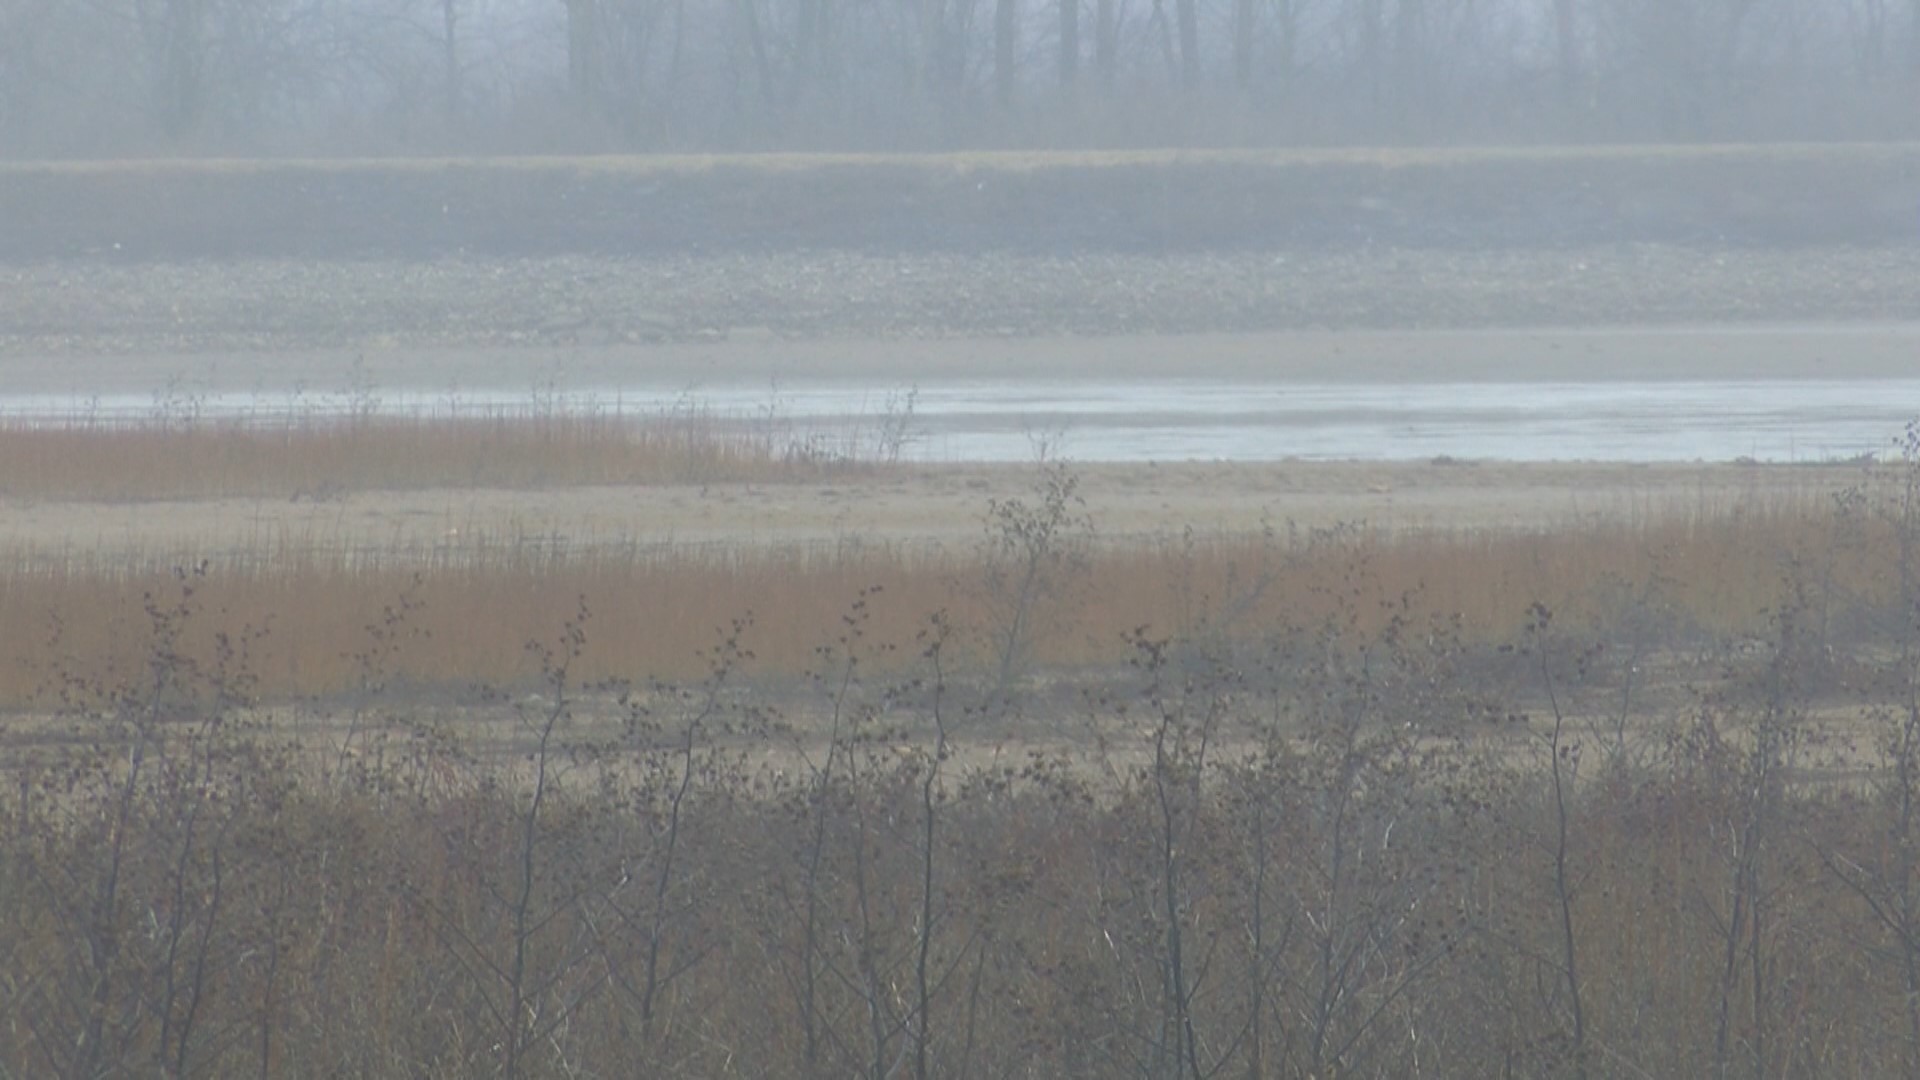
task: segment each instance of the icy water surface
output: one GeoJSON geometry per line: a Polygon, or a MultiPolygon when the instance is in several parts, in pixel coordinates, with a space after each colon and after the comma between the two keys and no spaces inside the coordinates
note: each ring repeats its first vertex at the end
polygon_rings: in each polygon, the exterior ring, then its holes
{"type": "Polygon", "coordinates": [[[0,396],[0,412],[14,418],[121,420],[228,416],[267,422],[288,415],[461,415],[592,412],[635,418],[673,415],[761,433],[777,444],[909,459],[1003,461],[1031,459],[1040,449],[1081,460],[1428,459],[1651,461],[1733,460],[1812,461],[1888,452],[1906,424],[1920,416],[1920,377],[1889,379],[1676,381],[1354,383],[1175,379],[936,381],[913,386],[844,381],[621,387],[541,392],[388,390],[360,395],[218,393],[187,397],[0,396]]]}

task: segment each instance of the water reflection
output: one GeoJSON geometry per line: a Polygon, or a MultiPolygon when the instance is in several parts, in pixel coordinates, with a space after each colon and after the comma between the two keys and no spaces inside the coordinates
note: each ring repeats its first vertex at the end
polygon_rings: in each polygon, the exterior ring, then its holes
{"type": "Polygon", "coordinates": [[[388,390],[356,396],[225,394],[147,398],[0,397],[0,411],[18,423],[26,420],[110,422],[220,417],[271,423],[291,415],[318,418],[359,413],[430,416],[590,411],[639,418],[668,414],[760,429],[776,437],[856,449],[883,444],[890,431],[905,430],[901,456],[927,460],[1023,460],[1041,443],[1081,460],[1427,459],[1654,461],[1731,460],[1815,461],[1887,451],[1905,423],[1920,415],[1920,378],[1904,379],[1630,382],[1317,383],[1190,380],[936,382],[913,387],[832,381],[787,385],[635,386],[541,392],[447,392],[388,390]]]}

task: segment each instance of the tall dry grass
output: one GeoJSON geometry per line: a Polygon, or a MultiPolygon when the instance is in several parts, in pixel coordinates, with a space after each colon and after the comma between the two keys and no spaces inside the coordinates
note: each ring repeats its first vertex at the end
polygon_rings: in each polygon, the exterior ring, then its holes
{"type": "MultiPolygon", "coordinates": [[[[314,550],[283,539],[239,552],[153,551],[100,563],[84,551],[15,551],[0,558],[0,622],[8,632],[0,666],[0,703],[28,705],[55,667],[121,679],[142,664],[142,597],[167,590],[174,569],[205,565],[195,603],[218,618],[201,619],[187,647],[205,653],[215,631],[259,630],[252,659],[263,693],[322,696],[352,688],[369,626],[405,597],[412,636],[395,676],[424,686],[524,680],[534,674],[523,646],[563,621],[585,598],[595,629],[580,670],[593,676],[689,678],[703,669],[698,650],[735,618],[752,616],[748,641],[763,671],[791,675],[810,668],[823,635],[859,591],[871,588],[872,635],[908,643],[928,612],[945,609],[957,631],[956,658],[983,662],[995,624],[1007,610],[978,551],[861,541],[776,547],[600,546],[574,550],[543,537],[467,535],[455,547],[364,551],[314,550]]],[[[1527,531],[1392,532],[1358,527],[1093,544],[1035,607],[1031,660],[1044,668],[1112,666],[1127,659],[1123,634],[1136,629],[1223,641],[1254,641],[1277,625],[1319,624],[1339,616],[1353,633],[1373,633],[1393,617],[1454,619],[1467,639],[1491,644],[1512,639],[1536,600],[1558,613],[1560,625],[1600,638],[1656,635],[1669,644],[1699,647],[1762,636],[1794,580],[1815,583],[1822,636],[1855,634],[1868,625],[1898,547],[1886,522],[1865,516],[1842,525],[1819,502],[1791,498],[1527,531]]]]}
{"type": "MultiPolygon", "coordinates": [[[[1478,724],[1612,688],[1578,674],[1586,643],[1540,607],[1501,641],[1532,687],[1486,680],[1475,648],[1432,620],[1380,616],[1376,599],[1396,591],[1362,536],[1303,538],[1277,552],[1321,573],[1296,599],[1322,598],[1330,626],[1275,627],[1268,651],[1297,658],[1282,680],[1240,663],[1200,624],[1187,636],[1135,635],[1122,676],[1089,701],[1099,719],[1066,755],[1035,745],[972,758],[953,751],[997,706],[950,676],[949,625],[922,617],[897,671],[880,671],[884,594],[858,593],[808,632],[822,677],[795,682],[777,703],[728,692],[749,658],[723,640],[700,678],[644,693],[610,734],[572,711],[603,623],[570,610],[539,632],[538,696],[515,695],[515,755],[490,754],[395,707],[392,728],[313,736],[257,723],[245,648],[195,662],[181,648],[196,621],[216,619],[217,579],[193,573],[157,588],[136,619],[145,661],[126,681],[68,685],[65,742],[10,759],[0,798],[1,1070],[14,1075],[561,1077],[595,1074],[815,1077],[1435,1077],[1900,1076],[1920,1069],[1920,956],[1918,623],[1902,619],[1861,649],[1886,679],[1859,685],[1871,738],[1857,786],[1821,784],[1799,629],[1812,618],[1817,564],[1788,559],[1793,595],[1736,673],[1767,687],[1756,699],[1726,696],[1717,678],[1677,704],[1649,709],[1631,751],[1613,752],[1585,726],[1549,743],[1545,724],[1478,724]],[[783,757],[790,715],[831,715],[815,745],[783,757]]],[[[1920,611],[1913,514],[1892,580],[1903,614],[1920,611]]]]}
{"type": "Polygon", "coordinates": [[[74,500],[148,500],[223,497],[323,498],[347,491],[437,488],[521,488],[617,484],[764,482],[811,478],[862,468],[861,446],[713,414],[697,407],[647,415],[527,407],[421,416],[321,414],[222,419],[159,416],[127,421],[81,417],[57,424],[18,419],[0,423],[0,494],[18,498],[74,500]]]}
{"type": "Polygon", "coordinates": [[[1102,549],[1074,533],[1070,482],[1044,507],[996,502],[982,559],[1044,569],[1031,622],[1042,661],[1112,663],[1052,740],[1007,737],[1003,689],[965,678],[968,620],[1004,611],[966,582],[1032,580],[970,560],[899,549],[560,557],[526,545],[419,567],[318,558],[170,573],[22,562],[4,580],[10,634],[41,604],[70,646],[89,627],[97,658],[124,648],[114,670],[77,670],[85,649],[39,657],[55,737],[8,747],[0,807],[0,1074],[41,1076],[485,1076],[1070,1077],[1814,1077],[1920,1075],[1920,434],[1899,486],[1816,513],[1796,503],[1504,536],[1333,530],[1102,549]],[[483,684],[512,753],[401,698],[265,712],[259,695],[312,672],[339,678],[458,672],[483,684]],[[1689,650],[1698,637],[1754,636],[1666,699],[1629,701],[1641,652],[1604,648],[1640,632],[1654,650],[1689,650]],[[698,671],[663,685],[648,667],[703,645],[698,671]],[[757,671],[809,666],[775,695],[739,691],[757,671]],[[764,621],[704,633],[744,600],[764,621]],[[603,670],[634,678],[611,696],[586,687],[603,670]],[[1857,710],[1840,726],[1815,711],[1836,695],[1857,710]],[[1593,720],[1596,700],[1634,722],[1613,732],[1593,720]]]}

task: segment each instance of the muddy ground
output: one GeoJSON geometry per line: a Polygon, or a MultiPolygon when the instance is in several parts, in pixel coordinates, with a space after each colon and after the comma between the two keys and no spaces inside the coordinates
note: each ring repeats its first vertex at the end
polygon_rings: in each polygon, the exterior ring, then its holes
{"type": "MultiPolygon", "coordinates": [[[[754,546],[881,544],[915,550],[968,554],[984,542],[988,501],[1032,496],[1033,475],[1021,467],[956,465],[855,471],[840,479],[788,484],[681,485],[517,491],[457,489],[339,492],[323,496],[118,503],[0,500],[0,549],[20,562],[52,559],[113,567],[131,560],[170,564],[190,555],[235,559],[354,552],[370,557],[441,562],[518,547],[576,554],[592,551],[754,546]]],[[[1393,530],[1537,529],[1722,514],[1738,507],[1822,506],[1830,493],[1865,478],[1861,465],[1651,465],[1464,463],[1288,463],[1264,464],[1077,464],[1086,518],[1102,541],[1114,544],[1175,541],[1189,528],[1204,537],[1359,524],[1393,530]]]]}
{"type": "Polygon", "coordinates": [[[530,373],[563,351],[627,346],[865,340],[896,343],[891,364],[902,380],[916,375],[919,341],[954,339],[1167,336],[1377,329],[1401,330],[1920,320],[1920,243],[1909,247],[1728,251],[1641,244],[1566,250],[1442,250],[1214,252],[1156,255],[1098,252],[1058,255],[792,251],[760,255],[440,257],[425,261],[260,259],[134,263],[89,258],[0,267],[0,361],[27,378],[43,358],[284,352],[318,349],[387,351],[398,349],[525,350],[530,373]]]}
{"type": "Polygon", "coordinates": [[[424,259],[451,256],[523,258],[570,254],[621,256],[834,250],[885,253],[1163,254],[1202,251],[1578,248],[1647,243],[1739,249],[1911,245],[1920,231],[1920,147],[1826,145],[1790,147],[1563,148],[1213,153],[446,161],[107,163],[0,168],[0,263],[91,255],[136,262],[185,258],[424,259]]]}
{"type": "MultiPolygon", "coordinates": [[[[1920,149],[1817,148],[1560,151],[742,162],[100,164],[0,167],[0,395],[418,392],[843,377],[897,386],[931,378],[1105,375],[1387,380],[1901,377],[1920,367],[1920,149]]],[[[303,537],[320,544],[440,544],[457,535],[531,533],[640,541],[957,540],[975,535],[984,498],[1019,484],[1018,474],[956,466],[811,488],[345,493],[316,505],[285,500],[124,506],[6,505],[0,544],[106,551],[303,537]]],[[[1149,534],[1183,525],[1244,530],[1267,520],[1372,520],[1418,526],[1536,525],[1588,514],[1735,496],[1759,484],[1803,488],[1813,472],[1684,467],[1281,465],[1266,467],[1108,467],[1088,474],[1088,498],[1108,536],[1149,534]]]]}
{"type": "MultiPolygon", "coordinates": [[[[1920,148],[1843,147],[1027,156],[954,158],[103,164],[0,167],[0,361],[9,384],[55,357],[435,348],[559,350],[681,343],[1037,338],[1340,330],[1913,320],[1920,317],[1920,148]]],[[[905,347],[891,361],[910,377],[918,358],[905,347]]]]}

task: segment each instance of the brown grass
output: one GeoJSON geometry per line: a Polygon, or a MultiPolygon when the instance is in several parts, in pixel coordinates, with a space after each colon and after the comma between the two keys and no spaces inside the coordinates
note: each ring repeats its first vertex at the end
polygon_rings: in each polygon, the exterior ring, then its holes
{"type": "MultiPolygon", "coordinates": [[[[10,1075],[561,1077],[585,1073],[689,1076],[1436,1077],[1912,1076],[1920,1064],[1913,832],[1911,742],[1920,713],[1901,721],[1889,695],[1863,773],[1885,799],[1784,779],[1812,757],[1790,651],[1764,648],[1744,664],[1788,677],[1751,705],[1703,692],[1648,717],[1645,743],[1611,761],[1596,734],[1563,748],[1519,734],[1501,756],[1455,706],[1481,700],[1512,716],[1542,696],[1481,679],[1470,655],[1398,634],[1362,636],[1377,670],[1354,679],[1348,649],[1319,649],[1284,681],[1145,663],[1093,703],[1118,720],[1062,752],[1023,743],[970,763],[948,739],[969,696],[924,655],[913,671],[797,685],[777,708],[831,708],[840,719],[816,754],[795,754],[755,701],[693,687],[656,696],[613,737],[566,710],[578,670],[519,703],[515,755],[417,721],[349,734],[261,728],[218,692],[232,687],[164,650],[133,681],[88,687],[61,743],[10,757],[0,799],[0,941],[10,962],[0,993],[0,1070],[10,1075]],[[1753,737],[1785,722],[1786,742],[1753,737]]],[[[1348,537],[1281,548],[1334,596],[1329,613],[1364,623],[1389,554],[1348,537]]],[[[1506,641],[1548,663],[1581,643],[1527,634],[1506,641]]],[[[1883,667],[1912,702],[1912,657],[1883,667]]],[[[850,633],[832,617],[805,636],[850,633]]]]}
{"type": "Polygon", "coordinates": [[[20,551],[0,576],[6,701],[60,683],[59,738],[30,744],[13,728],[0,795],[0,1074],[67,1076],[889,1076],[1909,1076],[1920,1074],[1920,884],[1912,841],[1920,822],[1915,473],[1902,491],[1836,513],[1795,497],[1573,525],[1541,534],[1394,534],[1354,529],[1080,549],[1086,568],[1049,593],[1041,661],[1135,663],[1087,696],[1093,720],[1044,741],[999,742],[997,697],[964,680],[927,612],[948,605],[964,639],[989,612],[977,560],[907,548],[557,552],[530,539],[431,553],[322,554],[289,546],[176,575],[171,552],[99,564],[20,551]],[[1555,724],[1561,705],[1616,689],[1577,658],[1650,618],[1654,648],[1756,633],[1756,647],[1640,710],[1631,745],[1585,723],[1555,724]],[[284,713],[333,726],[263,723],[251,693],[325,692],[377,673],[539,691],[498,709],[515,754],[392,698],[284,713]],[[647,692],[617,726],[573,710],[596,674],[707,674],[692,658],[713,627],[747,609],[752,669],[830,668],[769,702],[716,679],[647,692]],[[1822,780],[1849,748],[1827,744],[1811,700],[1835,654],[1798,645],[1879,604],[1901,617],[1837,650],[1866,674],[1843,690],[1864,711],[1846,785],[1822,780]],[[1134,627],[1192,642],[1273,634],[1297,659],[1280,676],[1218,649],[1219,667],[1120,641],[1134,627]],[[809,743],[781,720],[832,714],[809,743]],[[1518,664],[1504,679],[1487,677],[1487,645],[1518,664]],[[1429,630],[1428,615],[1457,617],[1462,639],[1429,630]],[[538,665],[520,647],[527,638],[557,644],[538,665]]]}
{"type": "MultiPolygon", "coordinates": [[[[947,609],[974,659],[981,658],[996,612],[979,553],[862,542],[763,548],[602,546],[577,551],[540,537],[466,536],[457,548],[374,551],[317,550],[286,541],[236,552],[155,551],[102,564],[87,552],[13,552],[0,573],[0,620],[10,643],[0,673],[0,703],[27,705],[57,666],[116,681],[140,664],[147,644],[142,597],[169,595],[174,569],[205,564],[193,649],[210,650],[213,632],[254,628],[253,667],[268,696],[332,694],[354,686],[371,625],[404,597],[414,606],[394,674],[424,685],[525,681],[535,673],[523,646],[550,637],[585,599],[593,619],[582,669],[592,677],[697,677],[705,665],[698,653],[734,618],[753,617],[747,640],[763,673],[804,672],[861,590],[873,588],[870,635],[906,647],[932,611],[947,609]]],[[[1559,625],[1606,637],[1651,624],[1668,639],[1721,642],[1763,635],[1791,577],[1817,583],[1822,615],[1838,626],[1886,580],[1895,550],[1883,527],[1869,520],[1847,537],[1811,500],[1781,499],[1775,503],[1579,524],[1548,531],[1388,533],[1361,529],[1190,538],[1090,550],[1083,569],[1062,575],[1057,593],[1038,605],[1032,659],[1051,668],[1124,662],[1126,632],[1252,640],[1278,627],[1343,618],[1355,633],[1375,634],[1396,609],[1416,619],[1456,618],[1469,641],[1510,641],[1536,600],[1555,610],[1559,625]]]]}
{"type": "Polygon", "coordinates": [[[249,496],[322,498],[345,491],[438,488],[521,488],[577,485],[760,482],[817,478],[854,467],[857,448],[811,442],[774,427],[720,417],[695,409],[658,415],[541,411],[530,408],[449,417],[299,416],[289,418],[171,421],[163,418],[124,423],[102,420],[55,424],[18,421],[0,424],[0,495],[22,498],[85,500],[147,500],[249,496]]]}

